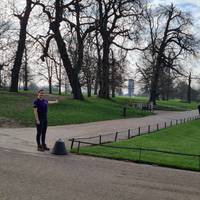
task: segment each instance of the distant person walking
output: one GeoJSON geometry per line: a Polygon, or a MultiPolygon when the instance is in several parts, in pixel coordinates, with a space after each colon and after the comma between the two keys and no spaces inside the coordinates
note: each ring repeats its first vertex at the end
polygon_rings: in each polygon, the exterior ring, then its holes
{"type": "Polygon", "coordinates": [[[198,108],[199,114],[200,116],[200,103],[197,108],[198,108]]]}
{"type": "Polygon", "coordinates": [[[34,112],[35,118],[37,131],[36,140],[38,147],[38,151],[42,151],[49,150],[45,142],[46,137],[47,125],[47,120],[48,106],[48,102],[45,98],[44,100],[44,90],[39,90],[37,93],[37,99],[33,102],[34,112]]]}

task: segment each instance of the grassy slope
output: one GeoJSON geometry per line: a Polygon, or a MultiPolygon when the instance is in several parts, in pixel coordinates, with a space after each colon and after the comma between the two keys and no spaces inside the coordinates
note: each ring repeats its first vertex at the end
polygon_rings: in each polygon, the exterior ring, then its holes
{"type": "MultiPolygon", "coordinates": [[[[59,98],[59,104],[49,105],[49,125],[56,125],[71,124],[89,122],[97,121],[123,118],[122,113],[123,107],[127,105],[129,106],[133,103],[141,102],[145,102],[148,100],[146,98],[142,97],[131,98],[127,97],[119,97],[109,100],[111,101],[95,98],[96,97],[88,98],[84,101],[73,100],[68,97],[64,96],[55,96],[54,94],[53,99],[59,98]]],[[[35,97],[33,93],[29,92],[20,92],[19,94],[11,93],[0,91],[0,119],[3,118],[13,119],[22,124],[26,126],[34,126],[34,120],[32,108],[32,103],[35,97]]],[[[189,104],[181,102],[178,100],[171,100],[169,101],[159,101],[158,104],[166,109],[176,110],[180,110],[195,109],[198,103],[189,104]]],[[[132,109],[128,109],[127,113],[127,117],[139,117],[149,115],[150,113],[138,110],[132,109]]]]}
{"type": "MultiPolygon", "coordinates": [[[[182,125],[180,125],[166,129],[161,130],[157,132],[151,134],[138,137],[129,140],[116,142],[111,144],[112,146],[138,147],[161,150],[176,152],[190,154],[196,154],[200,155],[200,144],[199,146],[200,138],[200,132],[199,125],[200,121],[198,120],[182,125]]],[[[199,161],[197,157],[187,157],[174,155],[174,156],[167,154],[155,153],[144,151],[141,156],[142,161],[180,168],[199,170],[199,161]]],[[[135,151],[116,149],[95,146],[93,147],[87,147],[81,148],[81,153],[86,154],[111,158],[137,161],[139,158],[139,151],[135,151]]]]}
{"type": "MultiPolygon", "coordinates": [[[[49,105],[49,114],[48,112],[49,120],[49,125],[58,125],[80,123],[96,121],[115,119],[123,118],[122,114],[123,102],[115,100],[110,100],[112,101],[100,99],[94,97],[92,98],[88,98],[84,101],[80,101],[71,99],[64,96],[63,95],[58,104],[49,105]]],[[[33,94],[28,93],[22,94],[23,93],[18,94],[5,92],[0,91],[0,118],[4,117],[5,118],[15,119],[17,121],[27,126],[34,126],[34,118],[33,114],[32,103],[35,98],[33,94]]],[[[127,117],[138,117],[145,116],[151,113],[147,112],[134,109],[128,109],[127,113],[127,117]]],[[[54,99],[58,98],[58,96],[54,96],[54,99]]]]}
{"type": "Polygon", "coordinates": [[[157,103],[160,109],[162,109],[164,107],[165,109],[174,110],[186,110],[197,109],[197,107],[198,103],[196,102],[191,102],[190,104],[182,101],[178,99],[172,99],[174,100],[164,101],[158,101],[157,103]]]}

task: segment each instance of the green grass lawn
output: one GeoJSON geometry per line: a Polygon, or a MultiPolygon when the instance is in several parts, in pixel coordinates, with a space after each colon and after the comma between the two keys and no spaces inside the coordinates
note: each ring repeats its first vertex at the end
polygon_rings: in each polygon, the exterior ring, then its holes
{"type": "MultiPolygon", "coordinates": [[[[108,144],[114,146],[126,147],[137,148],[143,148],[160,150],[180,153],[200,155],[200,120],[197,120],[184,124],[161,130],[157,132],[136,137],[129,140],[120,141],[113,143],[108,144]]],[[[104,157],[108,158],[134,161],[138,161],[139,157],[142,162],[148,163],[152,163],[160,165],[173,167],[178,168],[196,170],[200,170],[199,162],[200,162],[199,158],[191,156],[191,157],[176,155],[166,154],[154,152],[144,151],[140,154],[139,150],[127,150],[107,147],[99,146],[93,146],[89,147],[84,147],[80,148],[80,153],[83,154],[104,157]]],[[[73,148],[72,152],[76,152],[78,150],[73,148]]]]}
{"type": "Polygon", "coordinates": [[[157,101],[158,109],[171,110],[177,110],[177,111],[181,110],[179,111],[184,110],[188,110],[197,109],[198,103],[199,102],[194,102],[194,101],[190,103],[188,103],[178,99],[172,99],[174,100],[164,101],[157,101]]]}
{"type": "MultiPolygon", "coordinates": [[[[53,125],[76,124],[81,123],[98,121],[124,118],[123,115],[123,109],[124,105],[123,102],[117,100],[117,98],[114,100],[108,100],[100,99],[95,97],[87,98],[83,101],[74,100],[68,96],[60,96],[52,95],[47,98],[54,99],[59,98],[59,104],[50,104],[49,107],[48,117],[49,125],[53,125]]],[[[34,126],[34,118],[32,104],[35,97],[34,93],[24,92],[26,93],[20,92],[19,94],[0,91],[0,119],[3,118],[13,119],[23,125],[28,126],[34,126]]],[[[143,111],[131,108],[127,109],[127,118],[134,117],[140,117],[152,114],[149,112],[143,111]]]]}
{"type": "MultiPolygon", "coordinates": [[[[127,118],[136,117],[141,117],[152,114],[151,113],[132,108],[129,108],[129,105],[140,102],[147,102],[147,98],[143,97],[137,97],[133,98],[127,97],[119,97],[113,98],[109,100],[100,99],[95,97],[87,98],[83,101],[74,100],[68,95],[60,95],[62,96],[54,95],[48,95],[48,99],[59,99],[59,103],[55,104],[49,105],[49,125],[55,125],[74,124],[106,120],[117,119],[123,118],[123,107],[127,105],[127,118]]],[[[14,120],[19,124],[26,126],[34,126],[34,119],[32,105],[35,95],[30,91],[27,92],[21,91],[17,94],[4,91],[0,91],[0,122],[1,124],[1,119],[14,120]]],[[[197,104],[193,102],[192,104],[184,103],[178,100],[171,100],[169,101],[159,101],[158,104],[165,110],[180,110],[195,109],[197,104]]]]}

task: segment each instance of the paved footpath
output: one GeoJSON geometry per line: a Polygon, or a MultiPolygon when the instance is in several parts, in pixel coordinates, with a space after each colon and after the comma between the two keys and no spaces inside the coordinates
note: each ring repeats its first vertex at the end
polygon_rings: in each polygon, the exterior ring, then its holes
{"type": "Polygon", "coordinates": [[[83,156],[72,155],[64,156],[56,156],[48,154],[44,154],[32,155],[29,153],[20,152],[11,150],[0,149],[0,200],[87,200],[200,200],[200,173],[159,167],[148,165],[98,158],[83,156]]]}
{"type": "MultiPolygon", "coordinates": [[[[200,200],[200,173],[196,172],[186,171],[135,163],[98,158],[77,155],[57,156],[44,152],[36,152],[35,143],[35,128],[8,129],[2,128],[0,131],[0,200],[68,200],[66,199],[77,200],[81,199],[86,200],[200,200]]],[[[190,112],[161,112],[157,115],[136,119],[118,120],[77,125],[49,127],[48,132],[48,143],[52,146],[57,138],[69,138],[77,136],[95,135],[129,128],[133,128],[147,124],[153,124],[196,115],[196,111],[190,112]]]]}
{"type": "MultiPolygon", "coordinates": [[[[117,131],[122,131],[130,129],[128,128],[134,129],[140,126],[154,125],[158,123],[160,124],[165,122],[169,122],[172,120],[195,116],[199,113],[196,111],[174,112],[164,111],[158,111],[156,115],[139,118],[135,118],[116,120],[103,121],[99,122],[89,123],[74,125],[56,126],[48,127],[47,136],[47,144],[52,148],[56,140],[60,138],[65,139],[65,141],[70,138],[77,137],[96,136],[100,134],[103,135],[107,133],[113,133],[117,131]]],[[[36,153],[36,145],[35,141],[36,133],[36,128],[11,128],[13,129],[5,128],[0,128],[0,147],[2,147],[10,149],[14,149],[22,151],[36,153]]],[[[67,142],[67,146],[71,145],[67,142]]]]}

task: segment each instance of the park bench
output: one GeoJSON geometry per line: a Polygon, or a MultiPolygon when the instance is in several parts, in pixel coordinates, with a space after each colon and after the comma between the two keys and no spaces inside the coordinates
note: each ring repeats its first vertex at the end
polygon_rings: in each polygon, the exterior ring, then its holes
{"type": "Polygon", "coordinates": [[[57,104],[58,103],[58,99],[54,100],[48,100],[49,104],[57,104]]]}
{"type": "Polygon", "coordinates": [[[151,111],[151,113],[154,109],[154,107],[153,103],[148,103],[150,102],[146,103],[137,103],[133,104],[134,107],[138,109],[151,111]]]}

